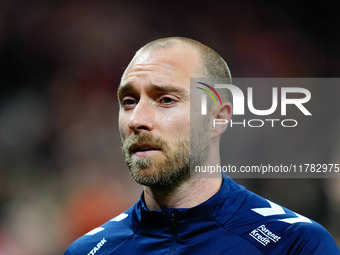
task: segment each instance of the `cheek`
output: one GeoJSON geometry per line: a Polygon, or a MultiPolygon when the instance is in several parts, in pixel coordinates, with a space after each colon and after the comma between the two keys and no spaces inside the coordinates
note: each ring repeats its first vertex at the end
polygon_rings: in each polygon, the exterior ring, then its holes
{"type": "Polygon", "coordinates": [[[172,116],[168,115],[163,115],[160,122],[163,127],[165,136],[170,136],[176,138],[180,138],[186,135],[190,132],[190,115],[188,114],[177,114],[172,116]]]}
{"type": "Polygon", "coordinates": [[[118,122],[118,127],[121,134],[125,134],[127,133],[129,128],[128,127],[128,122],[126,117],[119,115],[118,122]]]}

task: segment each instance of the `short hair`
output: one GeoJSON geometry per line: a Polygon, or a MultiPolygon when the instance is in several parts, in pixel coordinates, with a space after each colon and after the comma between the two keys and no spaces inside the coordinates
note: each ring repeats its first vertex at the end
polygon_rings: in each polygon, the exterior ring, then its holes
{"type": "MultiPolygon", "coordinates": [[[[137,51],[136,56],[139,52],[146,51],[144,50],[150,51],[158,49],[163,49],[177,47],[184,47],[188,46],[194,49],[198,52],[202,62],[202,68],[201,72],[204,77],[200,78],[225,79],[231,84],[231,75],[230,70],[227,64],[223,58],[215,51],[209,47],[193,39],[188,38],[184,37],[168,37],[155,40],[148,43],[141,48],[137,51]]],[[[225,89],[216,89],[224,102],[225,101],[232,103],[232,96],[229,90],[225,89]]]]}

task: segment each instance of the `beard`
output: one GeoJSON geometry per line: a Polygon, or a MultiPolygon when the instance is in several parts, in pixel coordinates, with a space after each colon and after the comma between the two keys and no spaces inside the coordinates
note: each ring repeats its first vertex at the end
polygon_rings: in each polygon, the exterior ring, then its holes
{"type": "Polygon", "coordinates": [[[122,147],[122,151],[130,173],[136,182],[142,185],[160,189],[172,189],[179,186],[180,184],[189,179],[192,171],[196,165],[200,165],[206,160],[209,147],[208,138],[206,130],[208,125],[203,125],[204,128],[197,128],[191,132],[191,136],[188,132],[183,138],[176,140],[173,146],[171,146],[163,139],[147,134],[134,134],[127,138],[121,130],[122,147]],[[161,155],[157,155],[153,157],[140,157],[135,155],[132,151],[132,148],[137,144],[147,144],[152,147],[160,149],[161,155]]]}
{"type": "Polygon", "coordinates": [[[171,149],[167,142],[160,138],[153,137],[149,134],[134,134],[127,138],[122,137],[123,146],[122,147],[123,154],[131,175],[137,183],[151,187],[164,187],[171,188],[177,186],[182,182],[186,180],[190,177],[190,162],[189,158],[190,144],[190,140],[186,138],[177,140],[173,150],[171,149]],[[157,155],[153,157],[140,157],[131,152],[131,148],[137,144],[147,144],[152,147],[159,148],[161,155],[157,155]]]}

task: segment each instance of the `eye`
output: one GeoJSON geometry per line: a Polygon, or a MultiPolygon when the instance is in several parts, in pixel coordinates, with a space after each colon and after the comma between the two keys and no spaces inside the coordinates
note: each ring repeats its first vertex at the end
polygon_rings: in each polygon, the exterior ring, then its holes
{"type": "Polygon", "coordinates": [[[159,101],[159,105],[160,104],[164,106],[170,106],[176,103],[178,101],[172,97],[168,96],[166,96],[162,97],[159,101]]]}
{"type": "Polygon", "coordinates": [[[122,103],[121,103],[124,108],[124,109],[129,110],[127,109],[132,109],[137,103],[137,101],[135,99],[131,98],[126,98],[122,100],[122,103]]]}

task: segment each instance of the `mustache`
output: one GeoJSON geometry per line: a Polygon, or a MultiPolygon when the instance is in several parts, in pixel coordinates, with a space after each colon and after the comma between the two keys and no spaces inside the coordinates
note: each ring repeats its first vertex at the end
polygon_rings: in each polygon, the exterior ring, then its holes
{"type": "Polygon", "coordinates": [[[129,137],[122,136],[122,151],[126,154],[131,154],[134,147],[138,145],[146,144],[149,146],[157,148],[166,152],[168,149],[168,144],[162,139],[158,137],[154,137],[153,135],[147,134],[134,134],[129,137]]]}

